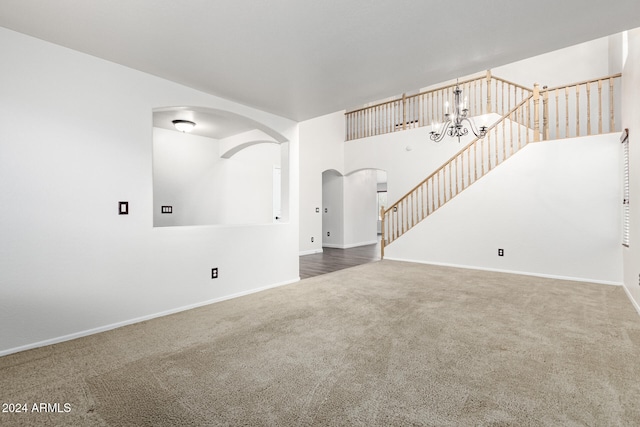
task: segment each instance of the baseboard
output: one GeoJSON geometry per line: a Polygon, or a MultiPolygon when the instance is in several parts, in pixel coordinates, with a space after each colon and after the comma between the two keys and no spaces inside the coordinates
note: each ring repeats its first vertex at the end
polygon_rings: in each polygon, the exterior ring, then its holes
{"type": "Polygon", "coordinates": [[[373,240],[373,241],[362,242],[350,244],[343,245],[339,244],[323,243],[323,247],[342,249],[347,249],[357,247],[370,245],[375,244],[377,244],[377,240],[373,240]]]}
{"type": "Polygon", "coordinates": [[[301,251],[299,252],[299,256],[309,255],[323,252],[323,249],[321,248],[317,249],[313,249],[311,250],[301,251]]]}
{"type": "Polygon", "coordinates": [[[639,315],[640,315],[640,306],[636,300],[633,297],[626,286],[623,285],[623,288],[628,298],[631,302],[633,306],[639,315]]]}
{"type": "Polygon", "coordinates": [[[344,249],[344,246],[339,244],[325,243],[323,243],[323,247],[333,248],[340,249],[344,249]]]}
{"type": "Polygon", "coordinates": [[[111,330],[141,322],[193,309],[212,304],[244,296],[274,288],[291,284],[300,281],[300,276],[295,279],[277,283],[213,299],[176,308],[111,324],[78,332],[17,347],[4,350],[0,350],[0,357],[20,352],[63,342],[111,330]]]}
{"type": "Polygon", "coordinates": [[[376,244],[378,243],[377,239],[375,240],[369,241],[356,243],[352,244],[344,245],[344,247],[345,249],[363,246],[366,246],[376,244]]]}
{"type": "Polygon", "coordinates": [[[422,264],[442,266],[467,269],[513,274],[536,277],[547,278],[570,281],[575,281],[589,283],[617,286],[622,286],[622,282],[603,281],[599,280],[556,275],[528,272],[510,270],[489,268],[474,266],[444,263],[430,262],[417,260],[394,258],[385,256],[384,260],[389,260],[406,262],[410,262],[422,264]]]}

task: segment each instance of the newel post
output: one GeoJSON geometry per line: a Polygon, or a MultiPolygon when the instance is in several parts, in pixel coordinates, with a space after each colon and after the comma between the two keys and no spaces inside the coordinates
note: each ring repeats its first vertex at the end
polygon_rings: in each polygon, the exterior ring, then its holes
{"type": "Polygon", "coordinates": [[[492,112],[491,99],[491,81],[492,77],[491,70],[487,70],[486,80],[487,84],[487,97],[486,112],[487,114],[492,112]]]}
{"type": "Polygon", "coordinates": [[[540,92],[538,83],[534,83],[533,95],[534,111],[534,142],[540,141],[539,122],[540,117],[539,116],[539,110],[540,92]]]}
{"type": "Polygon", "coordinates": [[[549,118],[548,95],[548,86],[544,85],[543,88],[543,140],[549,140],[549,118]]]}
{"type": "Polygon", "coordinates": [[[405,130],[406,128],[406,121],[407,123],[406,116],[407,107],[406,100],[406,93],[403,93],[402,97],[403,113],[403,118],[402,129],[405,130]]]}
{"type": "Polygon", "coordinates": [[[385,239],[385,211],[384,206],[382,206],[380,211],[381,219],[381,259],[384,259],[385,239]]]}

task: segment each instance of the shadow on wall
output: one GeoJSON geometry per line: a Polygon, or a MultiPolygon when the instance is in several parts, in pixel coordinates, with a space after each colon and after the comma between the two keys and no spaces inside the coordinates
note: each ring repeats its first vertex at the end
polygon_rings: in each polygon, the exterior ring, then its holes
{"type": "Polygon", "coordinates": [[[198,107],[167,107],[155,109],[153,113],[153,167],[154,227],[180,226],[258,224],[288,221],[288,208],[281,194],[288,194],[288,139],[266,126],[249,118],[225,111],[198,107]],[[186,120],[196,124],[191,132],[181,132],[173,125],[175,120],[186,120]]]}

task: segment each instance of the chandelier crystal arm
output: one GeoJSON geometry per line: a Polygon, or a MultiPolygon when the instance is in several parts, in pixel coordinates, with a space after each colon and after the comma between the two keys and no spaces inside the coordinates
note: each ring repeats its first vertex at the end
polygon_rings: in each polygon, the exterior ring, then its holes
{"type": "Polygon", "coordinates": [[[464,121],[468,122],[471,129],[471,130],[476,137],[480,138],[484,138],[487,132],[487,126],[483,125],[482,125],[478,128],[476,128],[475,123],[470,119],[465,117],[464,121]]]}
{"type": "Polygon", "coordinates": [[[446,135],[447,131],[451,124],[451,120],[447,120],[441,125],[437,125],[432,124],[432,129],[430,133],[430,139],[436,142],[440,142],[444,137],[446,135]],[[436,131],[436,127],[438,130],[440,131],[436,131]]]}

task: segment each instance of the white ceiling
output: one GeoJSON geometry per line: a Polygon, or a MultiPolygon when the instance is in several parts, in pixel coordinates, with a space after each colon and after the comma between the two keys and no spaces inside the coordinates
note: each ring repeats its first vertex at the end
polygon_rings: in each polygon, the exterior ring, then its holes
{"type": "Polygon", "coordinates": [[[640,0],[538,0],[534,1],[500,0],[485,1],[471,0],[189,0],[0,0],[0,25],[30,35],[180,83],[216,95],[296,120],[302,120],[345,109],[500,65],[640,26],[640,0]]]}
{"type": "Polygon", "coordinates": [[[242,133],[250,131],[256,128],[255,123],[248,119],[241,116],[226,114],[218,110],[214,110],[192,107],[168,107],[159,109],[153,112],[153,126],[173,131],[177,131],[172,122],[174,120],[188,120],[197,123],[195,127],[190,133],[196,135],[202,136],[214,139],[221,139],[242,133]]]}

